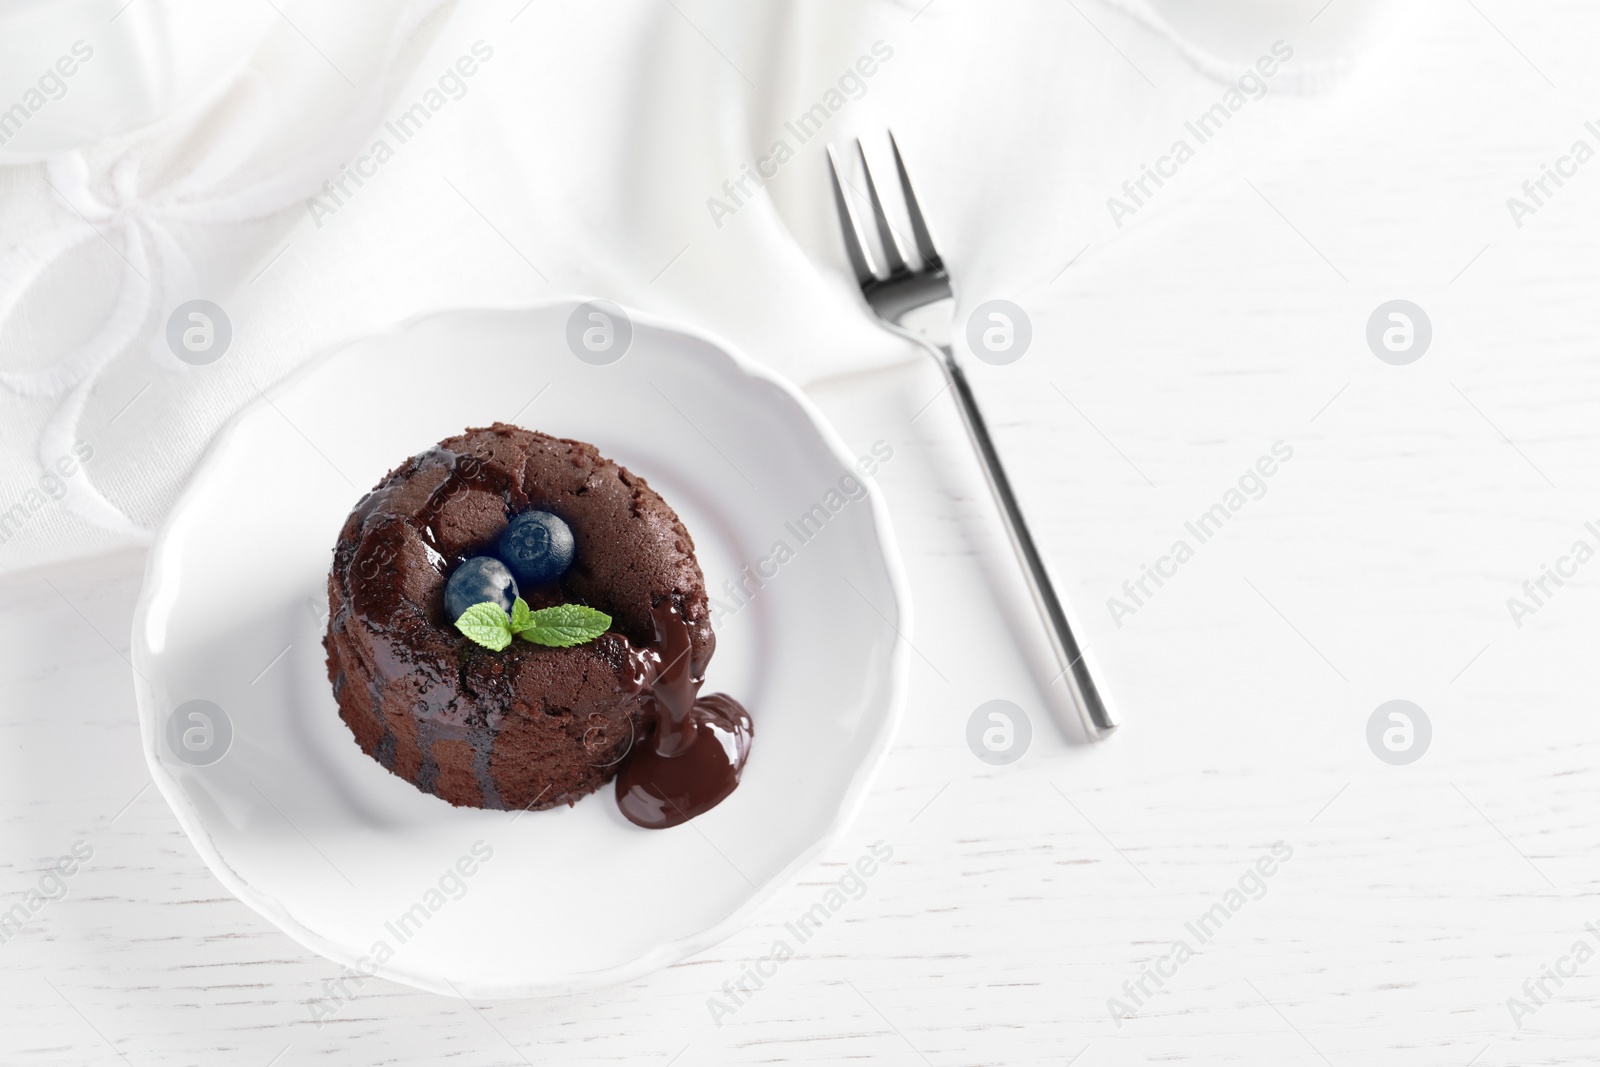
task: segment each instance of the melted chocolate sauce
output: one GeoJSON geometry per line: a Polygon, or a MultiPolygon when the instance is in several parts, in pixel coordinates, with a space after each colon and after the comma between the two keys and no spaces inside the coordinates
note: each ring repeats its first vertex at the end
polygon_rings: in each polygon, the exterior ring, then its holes
{"type": "MultiPolygon", "coordinates": [[[[468,717],[457,710],[457,697],[466,684],[464,666],[452,672],[438,670],[433,657],[407,652],[416,643],[396,633],[407,625],[405,616],[399,609],[407,594],[394,579],[393,567],[402,557],[408,534],[408,517],[392,507],[398,487],[388,486],[366,494],[355,508],[359,534],[350,568],[350,596],[354,611],[364,617],[374,633],[389,640],[374,641],[374,672],[370,683],[372,707],[380,707],[382,686],[396,678],[421,675],[420,698],[411,709],[421,764],[415,784],[430,793],[438,772],[434,746],[440,740],[463,740],[473,748],[472,773],[487,807],[504,808],[489,769],[493,730],[502,717],[497,711],[468,717]]],[[[511,509],[526,508],[532,504],[515,480],[493,471],[483,456],[436,446],[410,461],[416,469],[437,469],[443,473],[417,517],[428,563],[443,576],[466,556],[446,557],[437,528],[441,512],[452,497],[467,490],[482,490],[500,495],[511,509]]],[[[392,725],[382,716],[378,717],[383,733],[375,753],[381,765],[393,771],[397,744],[392,725]]],[[[434,606],[432,623],[443,628],[442,604],[434,606]]]]}
{"type": "Polygon", "coordinates": [[[616,781],[616,800],[625,818],[646,829],[661,829],[678,825],[710,810],[731,794],[739,783],[750,749],[754,728],[749,714],[736,700],[722,693],[699,697],[703,676],[691,661],[689,627],[672,603],[664,602],[652,609],[658,637],[654,647],[633,651],[629,685],[638,687],[644,702],[641,740],[622,762],[616,781]]]}

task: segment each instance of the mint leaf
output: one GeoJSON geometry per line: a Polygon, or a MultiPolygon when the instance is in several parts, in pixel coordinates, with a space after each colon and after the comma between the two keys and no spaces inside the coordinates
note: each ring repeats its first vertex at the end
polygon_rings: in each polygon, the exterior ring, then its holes
{"type": "Polygon", "coordinates": [[[512,627],[523,639],[548,647],[569,647],[590,641],[605,633],[612,623],[612,618],[607,614],[583,605],[564,604],[529,612],[526,617],[526,624],[520,628],[512,627]]]}
{"type": "Polygon", "coordinates": [[[493,651],[500,651],[508,647],[512,639],[511,621],[504,610],[493,602],[483,602],[469,607],[455,623],[457,629],[474,642],[493,651]]]}
{"type": "Polygon", "coordinates": [[[532,613],[527,603],[520,596],[515,599],[509,622],[511,634],[515,634],[528,629],[532,626],[532,613]]]}
{"type": "Polygon", "coordinates": [[[501,651],[509,646],[515,634],[531,642],[548,647],[569,647],[591,641],[607,631],[612,623],[611,616],[584,605],[564,604],[533,611],[521,597],[514,600],[510,616],[494,602],[484,602],[471,606],[455,623],[457,629],[474,642],[493,651],[501,651]]]}

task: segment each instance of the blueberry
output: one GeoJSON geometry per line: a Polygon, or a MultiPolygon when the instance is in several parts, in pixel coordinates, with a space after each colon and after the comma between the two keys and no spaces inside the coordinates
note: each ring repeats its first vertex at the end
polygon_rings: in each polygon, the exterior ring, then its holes
{"type": "Polygon", "coordinates": [[[509,613],[518,594],[517,584],[508,568],[499,560],[486,556],[477,556],[464,561],[450,577],[445,588],[445,607],[450,620],[455,621],[471,607],[479,603],[494,602],[509,613]]]}
{"type": "Polygon", "coordinates": [[[501,537],[498,546],[500,558],[522,586],[531,587],[555,581],[571,566],[575,552],[575,540],[570,527],[559,517],[546,511],[528,511],[515,516],[501,537]]]}

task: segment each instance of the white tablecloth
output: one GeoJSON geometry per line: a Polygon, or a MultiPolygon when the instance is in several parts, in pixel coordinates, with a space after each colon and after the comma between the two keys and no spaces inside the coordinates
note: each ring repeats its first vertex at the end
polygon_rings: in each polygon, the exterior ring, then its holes
{"type": "Polygon", "coordinates": [[[1012,298],[1038,315],[1063,298],[1047,287],[1066,268],[1091,271],[1103,248],[1264,150],[1294,147],[1323,113],[1318,101],[1377,51],[1405,5],[1343,0],[1327,11],[1308,3],[1008,0],[1004,3],[691,0],[584,4],[443,2],[249,5],[225,15],[196,0],[71,0],[16,5],[0,22],[0,203],[0,570],[146,541],[217,427],[295,366],[348,340],[447,306],[520,304],[579,293],[692,321],[805,383],[915,357],[866,317],[845,271],[823,167],[824,144],[862,135],[879,166],[887,167],[886,127],[897,131],[965,311],[988,297],[1012,298]],[[166,326],[180,304],[199,297],[220,305],[233,329],[226,355],[200,368],[174,357],[166,326]]]}

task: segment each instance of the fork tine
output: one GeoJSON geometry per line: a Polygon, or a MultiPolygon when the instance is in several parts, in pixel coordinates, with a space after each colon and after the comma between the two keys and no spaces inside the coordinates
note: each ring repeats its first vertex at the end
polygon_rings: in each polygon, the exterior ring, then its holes
{"type": "Polygon", "coordinates": [[[856,221],[844,193],[837,161],[831,144],[826,147],[834,196],[846,253],[859,285],[865,286],[876,279],[875,271],[861,240],[856,221]]]}
{"type": "Polygon", "coordinates": [[[942,261],[934,246],[923,215],[915,195],[897,143],[891,130],[889,136],[900,183],[910,219],[916,246],[919,255],[928,269],[942,271],[942,261]]]}
{"type": "Polygon", "coordinates": [[[886,264],[891,275],[905,272],[907,268],[895,234],[889,223],[883,207],[861,142],[858,137],[856,144],[866,182],[877,231],[883,247],[886,264]]]}

